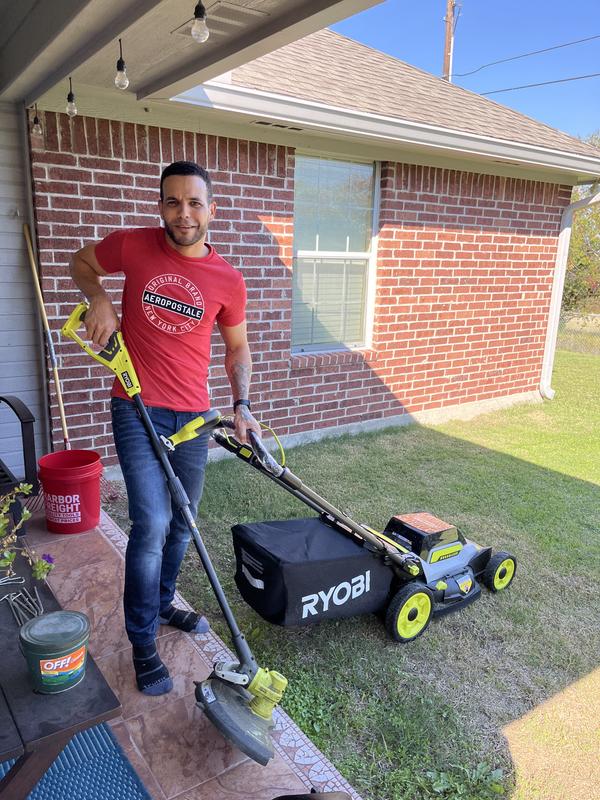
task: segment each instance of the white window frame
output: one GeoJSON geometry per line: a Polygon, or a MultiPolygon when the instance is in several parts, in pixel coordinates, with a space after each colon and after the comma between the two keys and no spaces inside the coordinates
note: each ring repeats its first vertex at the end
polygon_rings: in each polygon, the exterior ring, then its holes
{"type": "MultiPolygon", "coordinates": [[[[306,354],[314,354],[349,350],[358,351],[373,348],[373,335],[377,270],[378,229],[380,213],[381,177],[381,162],[329,153],[304,152],[297,150],[296,155],[304,157],[325,159],[369,165],[373,165],[373,196],[370,247],[369,251],[347,251],[293,250],[293,260],[305,258],[310,259],[353,259],[366,261],[364,325],[364,342],[354,345],[292,346],[291,351],[293,355],[306,354]]],[[[294,209],[294,227],[295,225],[295,207],[294,209]]]]}

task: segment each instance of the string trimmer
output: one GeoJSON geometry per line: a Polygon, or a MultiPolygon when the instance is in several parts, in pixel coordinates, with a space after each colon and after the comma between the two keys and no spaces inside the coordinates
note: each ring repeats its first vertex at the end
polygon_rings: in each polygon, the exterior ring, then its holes
{"type": "Polygon", "coordinates": [[[140,385],[121,333],[117,331],[111,335],[107,344],[100,352],[96,352],[76,334],[88,309],[87,304],[81,303],[74,310],[62,329],[62,333],[73,340],[94,359],[108,368],[115,374],[128,395],[135,404],[165,475],[172,500],[186,521],[202,564],[230,631],[238,662],[216,662],[209,678],[196,684],[196,701],[214,725],[244,753],[264,766],[275,753],[269,731],[273,724],[272,715],[287,685],[287,679],[278,672],[259,667],[233,615],[189,507],[189,501],[183,486],[173,470],[168,455],[176,446],[226,422],[218,411],[213,410],[191,421],[170,438],[158,436],[142,400],[140,385]]]}

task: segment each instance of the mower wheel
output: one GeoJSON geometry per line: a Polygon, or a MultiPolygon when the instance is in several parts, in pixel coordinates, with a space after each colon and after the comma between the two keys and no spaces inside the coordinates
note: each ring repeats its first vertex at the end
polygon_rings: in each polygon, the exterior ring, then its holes
{"type": "Polygon", "coordinates": [[[491,557],[483,574],[482,579],[483,583],[490,591],[495,592],[501,591],[508,588],[514,577],[516,570],[517,563],[515,557],[507,552],[498,552],[491,557]]]}
{"type": "Polygon", "coordinates": [[[386,613],[385,624],[388,634],[397,642],[406,643],[415,639],[423,633],[431,620],[434,602],[431,590],[421,583],[412,582],[399,589],[390,602],[386,613]]]}

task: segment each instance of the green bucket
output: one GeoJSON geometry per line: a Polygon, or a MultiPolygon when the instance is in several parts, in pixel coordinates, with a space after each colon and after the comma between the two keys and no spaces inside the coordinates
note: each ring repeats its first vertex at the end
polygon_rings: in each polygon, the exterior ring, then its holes
{"type": "Polygon", "coordinates": [[[59,693],[75,686],[82,681],[85,673],[90,624],[86,615],[79,612],[62,610],[41,615],[30,620],[23,625],[19,634],[21,652],[25,658],[34,683],[34,691],[42,693],[59,693]]]}

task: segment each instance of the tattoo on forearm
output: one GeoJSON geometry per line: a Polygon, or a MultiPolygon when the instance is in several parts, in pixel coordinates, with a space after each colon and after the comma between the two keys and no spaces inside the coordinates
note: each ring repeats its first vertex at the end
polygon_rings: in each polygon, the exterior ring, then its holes
{"type": "Polygon", "coordinates": [[[230,365],[229,375],[233,394],[235,399],[244,398],[248,399],[251,373],[251,368],[249,364],[243,361],[235,362],[230,365]]]}

